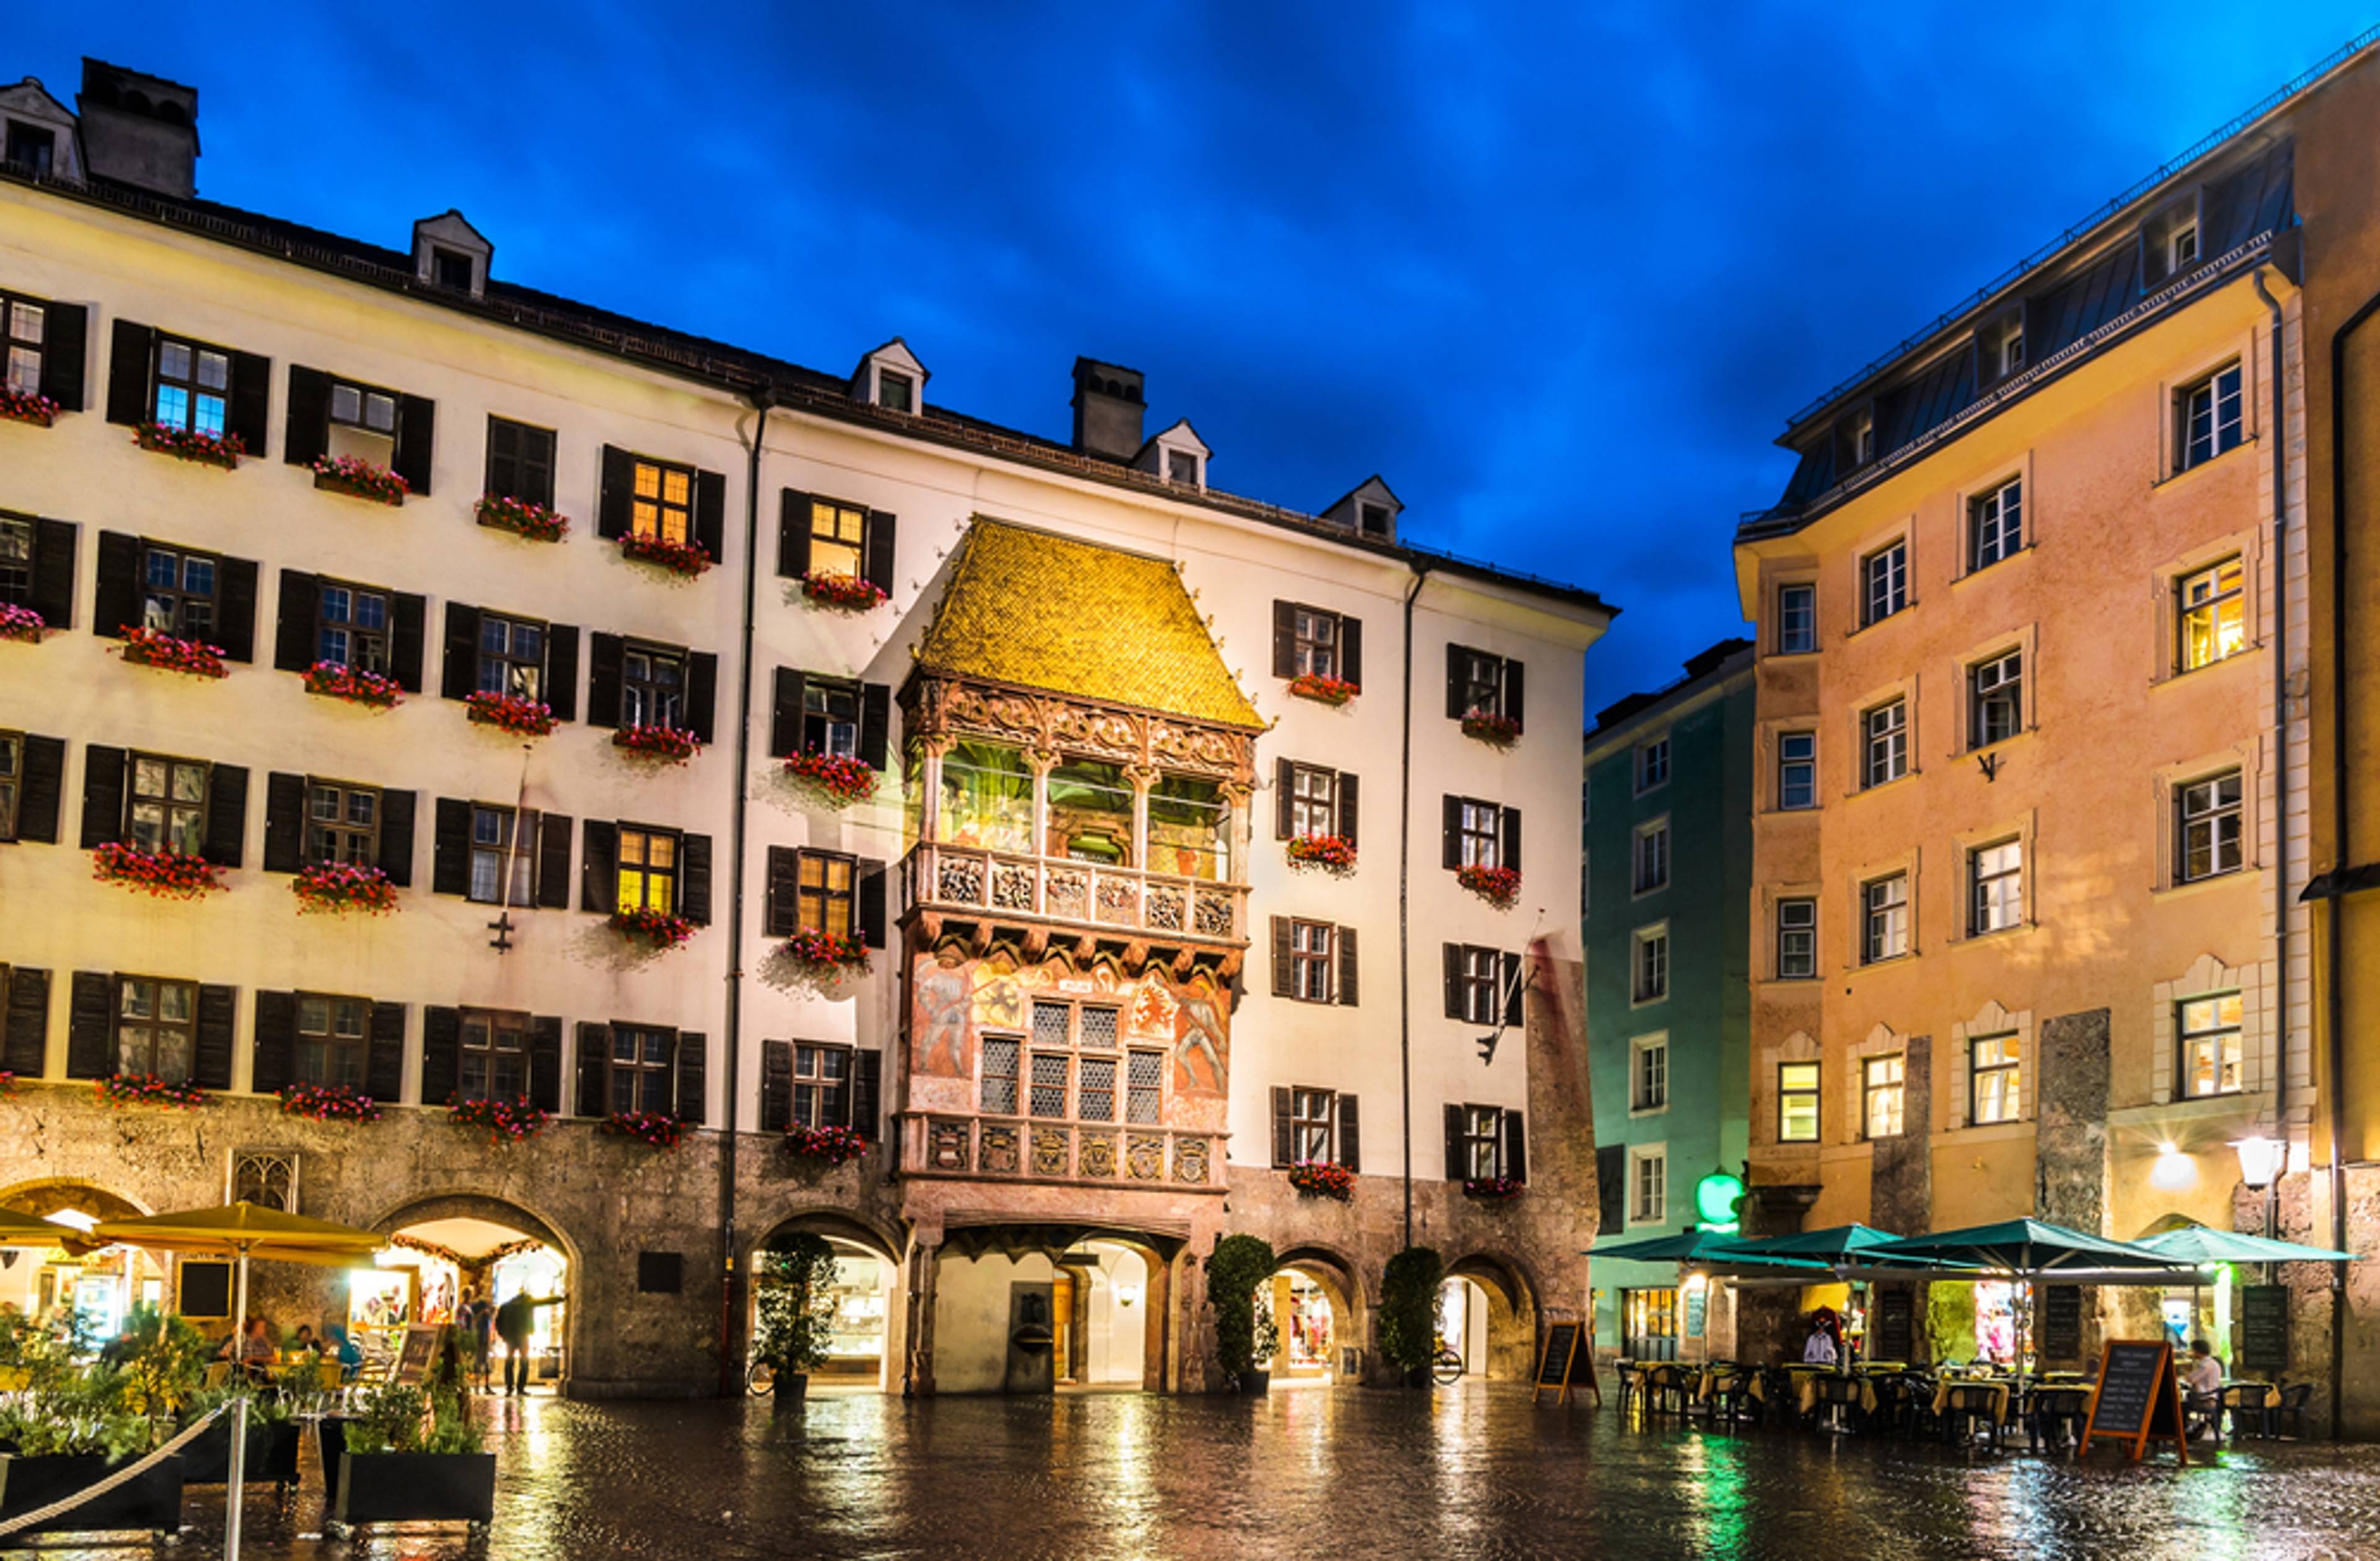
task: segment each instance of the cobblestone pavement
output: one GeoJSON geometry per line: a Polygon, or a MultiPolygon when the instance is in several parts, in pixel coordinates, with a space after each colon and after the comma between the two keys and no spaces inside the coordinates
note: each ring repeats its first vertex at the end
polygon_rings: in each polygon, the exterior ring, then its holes
{"type": "MultiPolygon", "coordinates": [[[[765,1404],[496,1403],[489,1415],[501,1465],[497,1523],[485,1537],[427,1528],[336,1541],[322,1536],[317,1470],[286,1506],[255,1489],[247,1555],[261,1558],[544,1561],[564,1557],[1166,1557],[1775,1556],[1817,1561],[1927,1556],[2058,1558],[2380,1555],[2380,1448],[2253,1442],[2180,1470],[2167,1458],[2132,1469],[2108,1452],[2089,1462],[1784,1432],[1622,1428],[1611,1410],[1533,1408],[1525,1387],[1468,1386],[1427,1394],[1292,1387],[1260,1399],[1096,1395],[1030,1400],[823,1396],[780,1422],[765,1404]]],[[[156,1555],[196,1561],[219,1555],[221,1499],[192,1494],[186,1538],[156,1555]]],[[[47,1561],[152,1555],[147,1547],[42,1549],[47,1561]]]]}

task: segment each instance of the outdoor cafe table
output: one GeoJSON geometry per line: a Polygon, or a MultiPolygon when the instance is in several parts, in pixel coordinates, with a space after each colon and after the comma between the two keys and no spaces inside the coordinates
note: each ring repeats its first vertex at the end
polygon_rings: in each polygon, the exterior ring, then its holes
{"type": "Polygon", "coordinates": [[[1949,1410],[1954,1394],[1964,1398],[1979,1391],[1988,1394],[1989,1414],[1995,1427],[2008,1422],[2012,1397],[2021,1386],[2015,1379],[1977,1377],[1946,1378],[1937,1386],[1931,1407],[1932,1412],[1937,1419],[1949,1410]]]}

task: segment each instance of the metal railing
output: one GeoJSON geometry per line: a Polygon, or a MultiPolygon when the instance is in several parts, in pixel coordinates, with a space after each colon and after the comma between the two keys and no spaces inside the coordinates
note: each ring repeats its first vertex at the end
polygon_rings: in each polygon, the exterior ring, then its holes
{"type": "Polygon", "coordinates": [[[1245,941],[1247,887],[1069,859],[1043,857],[926,841],[917,846],[902,863],[905,905],[970,910],[1062,923],[1089,930],[1123,930],[1158,938],[1231,943],[1245,941]]]}

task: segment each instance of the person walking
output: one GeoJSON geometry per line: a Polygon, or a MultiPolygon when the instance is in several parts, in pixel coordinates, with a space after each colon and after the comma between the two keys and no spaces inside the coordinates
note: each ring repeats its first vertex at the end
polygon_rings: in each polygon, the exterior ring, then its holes
{"type": "Polygon", "coordinates": [[[475,1349],[473,1371],[477,1389],[483,1393],[489,1391],[497,1307],[485,1294],[474,1291],[466,1301],[461,1321],[468,1329],[475,1349]]]}
{"type": "Polygon", "coordinates": [[[526,1392],[530,1379],[528,1349],[539,1309],[562,1303],[564,1296],[532,1298],[525,1291],[515,1295],[496,1309],[493,1328],[506,1347],[505,1394],[518,1397],[526,1392]]]}

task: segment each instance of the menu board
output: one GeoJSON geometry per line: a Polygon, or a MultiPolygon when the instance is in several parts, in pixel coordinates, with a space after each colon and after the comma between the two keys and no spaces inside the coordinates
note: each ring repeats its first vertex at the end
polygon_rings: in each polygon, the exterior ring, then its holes
{"type": "Polygon", "coordinates": [[[1908,1288],[1896,1286],[1877,1289],[1874,1294],[1865,1358],[1885,1361],[1906,1362],[1913,1359],[1913,1294],[1908,1288]]]}
{"type": "Polygon", "coordinates": [[[1572,1368],[1579,1349],[1582,1334],[1581,1325],[1575,1322],[1557,1322],[1549,1324],[1532,1394],[1533,1403],[1539,1394],[1548,1389],[1556,1390],[1559,1402],[1568,1402],[1572,1368]]]}
{"type": "Polygon", "coordinates": [[[2137,1461],[2151,1440],[2171,1440],[2181,1463],[2188,1464],[2188,1450],[2170,1344],[2164,1341],[2110,1341],[2107,1346],[2088,1422],[2078,1452],[2086,1455],[2095,1438],[2126,1445],[2129,1457],[2137,1461]]]}
{"type": "Polygon", "coordinates": [[[2082,1353],[2082,1290],[2078,1285],[2049,1285],[2041,1291],[2041,1322],[2038,1352],[2045,1361],[2078,1361],[2082,1353]]]}
{"type": "Polygon", "coordinates": [[[1685,1325],[1686,1337],[1690,1338],[1703,1337],[1706,1332],[1707,1310],[1707,1287],[1688,1289],[1684,1299],[1685,1325]]]}
{"type": "Polygon", "coordinates": [[[2287,1370],[2289,1350],[2289,1288],[2278,1285],[2249,1285],[2240,1290],[2240,1332],[2236,1363],[2240,1369],[2277,1373],[2287,1370]]]}

